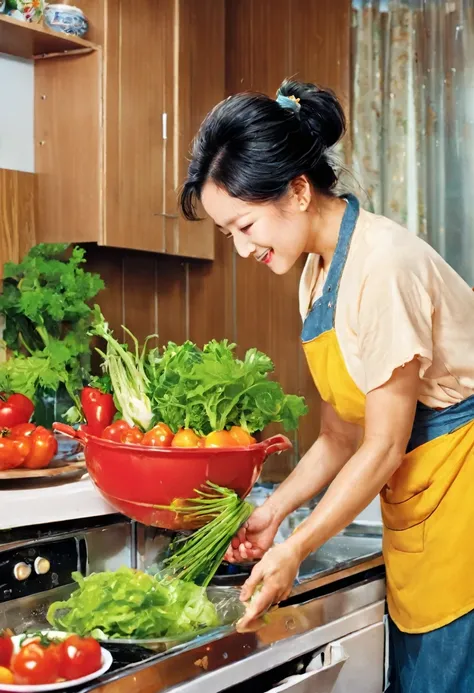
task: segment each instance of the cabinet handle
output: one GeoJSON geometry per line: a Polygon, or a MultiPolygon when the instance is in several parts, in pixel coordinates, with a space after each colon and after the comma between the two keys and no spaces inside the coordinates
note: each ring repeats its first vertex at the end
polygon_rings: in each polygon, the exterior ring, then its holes
{"type": "Polygon", "coordinates": [[[177,219],[179,218],[178,215],[162,212],[160,213],[155,213],[154,216],[161,216],[167,218],[173,219],[177,219]]]}

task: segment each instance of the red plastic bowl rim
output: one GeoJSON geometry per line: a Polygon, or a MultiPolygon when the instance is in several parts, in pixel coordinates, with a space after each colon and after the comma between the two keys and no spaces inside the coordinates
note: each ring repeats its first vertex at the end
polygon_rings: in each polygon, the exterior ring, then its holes
{"type": "Polygon", "coordinates": [[[216,454],[224,452],[229,453],[233,453],[253,450],[261,450],[265,451],[280,438],[281,441],[286,440],[286,436],[279,434],[274,435],[262,441],[246,446],[218,447],[170,447],[146,446],[138,444],[126,443],[120,443],[99,437],[87,432],[86,427],[82,427],[78,430],[72,429],[72,427],[54,423],[53,429],[67,436],[76,438],[85,445],[92,442],[104,448],[114,451],[145,451],[149,454],[163,454],[181,456],[185,453],[196,454],[216,454]]]}

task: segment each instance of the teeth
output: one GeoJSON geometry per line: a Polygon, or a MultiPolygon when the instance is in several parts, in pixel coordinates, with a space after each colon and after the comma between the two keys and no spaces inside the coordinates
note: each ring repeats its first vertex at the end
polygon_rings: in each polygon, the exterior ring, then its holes
{"type": "Polygon", "coordinates": [[[263,261],[270,251],[269,249],[262,254],[256,258],[259,262],[263,261]]]}

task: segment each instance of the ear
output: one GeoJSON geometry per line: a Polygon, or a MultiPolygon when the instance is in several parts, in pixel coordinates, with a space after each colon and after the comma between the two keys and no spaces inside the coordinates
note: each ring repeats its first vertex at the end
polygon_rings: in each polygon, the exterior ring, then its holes
{"type": "Polygon", "coordinates": [[[310,183],[308,179],[305,175],[301,175],[292,180],[290,187],[290,194],[298,204],[300,211],[305,211],[308,209],[311,202],[312,192],[310,183]]]}

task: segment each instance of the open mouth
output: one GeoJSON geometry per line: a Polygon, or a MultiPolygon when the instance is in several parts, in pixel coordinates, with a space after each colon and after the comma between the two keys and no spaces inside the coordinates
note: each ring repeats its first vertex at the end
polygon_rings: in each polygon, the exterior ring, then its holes
{"type": "Polygon", "coordinates": [[[258,256],[256,256],[256,260],[265,264],[269,264],[273,256],[273,249],[269,248],[262,253],[258,256]]]}

